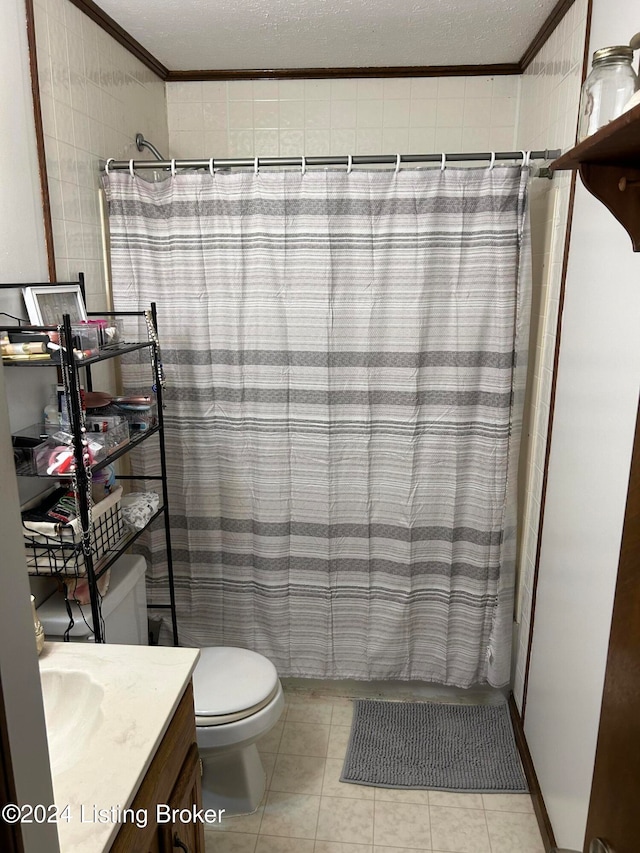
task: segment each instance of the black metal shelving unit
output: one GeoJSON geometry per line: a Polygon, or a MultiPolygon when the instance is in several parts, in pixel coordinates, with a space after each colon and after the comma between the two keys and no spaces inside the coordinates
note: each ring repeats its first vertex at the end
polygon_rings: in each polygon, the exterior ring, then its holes
{"type": "MultiPolygon", "coordinates": [[[[170,610],[174,646],[179,644],[177,622],[169,511],[163,407],[163,393],[158,345],[151,337],[146,341],[104,347],[97,355],[78,361],[73,354],[72,318],[67,314],[62,317],[60,361],[40,359],[35,362],[3,360],[4,365],[16,368],[54,366],[67,371],[70,395],[69,413],[75,463],[75,475],[78,488],[78,506],[82,531],[90,528],[91,486],[84,466],[82,441],[84,426],[83,414],[79,406],[80,370],[85,372],[87,390],[92,391],[91,365],[144,349],[151,350],[151,361],[157,408],[157,424],[140,434],[99,462],[91,466],[92,472],[97,472],[153,437],[158,436],[161,474],[148,476],[120,475],[117,480],[155,480],[161,483],[162,495],[161,505],[142,529],[125,535],[96,562],[91,544],[94,531],[88,541],[83,537],[80,546],[89,590],[95,642],[105,642],[101,616],[101,597],[98,587],[98,581],[120,556],[162,515],[164,520],[170,602],[166,604],[148,603],[148,610],[170,610]]],[[[0,330],[7,332],[58,332],[58,326],[7,326],[0,321],[0,330]]],[[[146,317],[146,311],[124,312],[87,312],[88,317],[146,317]]],[[[157,334],[157,312],[155,303],[151,303],[150,308],[152,322],[157,334]]],[[[0,289],[17,289],[35,285],[27,284],[0,284],[0,289]]],[[[84,298],[84,281],[81,273],[78,280],[84,298]]],[[[54,287],[62,282],[36,284],[54,287]]],[[[52,479],[66,480],[58,475],[52,475],[52,479]]]]}

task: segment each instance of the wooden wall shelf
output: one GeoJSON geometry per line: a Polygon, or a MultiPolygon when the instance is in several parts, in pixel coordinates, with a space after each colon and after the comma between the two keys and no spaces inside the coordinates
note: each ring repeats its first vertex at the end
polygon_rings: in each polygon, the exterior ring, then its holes
{"type": "Polygon", "coordinates": [[[640,251],[640,105],[637,105],[565,153],[551,164],[551,170],[578,170],[582,181],[586,188],[605,205],[623,226],[631,238],[634,251],[640,251]]]}

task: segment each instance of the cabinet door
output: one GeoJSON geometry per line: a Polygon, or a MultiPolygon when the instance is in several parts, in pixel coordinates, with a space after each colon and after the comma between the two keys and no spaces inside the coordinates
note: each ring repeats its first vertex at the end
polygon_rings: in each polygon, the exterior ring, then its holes
{"type": "MultiPolygon", "coordinates": [[[[182,810],[193,812],[193,807],[202,808],[201,787],[201,772],[199,756],[195,742],[190,748],[168,802],[172,810],[182,810]]],[[[188,853],[204,853],[204,827],[202,823],[191,820],[184,822],[177,820],[160,826],[161,849],[162,853],[177,853],[181,851],[188,853]]]]}

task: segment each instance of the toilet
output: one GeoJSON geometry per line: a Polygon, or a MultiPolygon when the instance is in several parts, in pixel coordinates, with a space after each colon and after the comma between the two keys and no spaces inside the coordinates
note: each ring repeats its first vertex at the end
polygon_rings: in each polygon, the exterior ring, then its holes
{"type": "Polygon", "coordinates": [[[203,767],[202,788],[204,808],[225,809],[226,816],[251,813],[258,808],[265,790],[266,777],[255,742],[270,731],[279,719],[284,708],[284,696],[275,666],[266,657],[247,649],[231,647],[206,647],[201,649],[200,657],[193,675],[193,680],[197,741],[203,767]]]}
{"type": "MultiPolygon", "coordinates": [[[[281,716],[284,706],[283,691],[274,665],[264,656],[246,649],[230,647],[206,647],[201,649],[193,680],[197,741],[203,767],[202,787],[204,808],[225,809],[225,815],[250,813],[258,808],[265,789],[265,774],[255,742],[270,731],[281,716]]],[[[102,602],[102,611],[106,641],[110,643],[147,644],[148,640],[145,582],[146,563],[142,557],[123,556],[112,567],[110,587],[102,602]]],[[[63,640],[66,632],[72,642],[90,642],[94,640],[90,608],[70,602],[74,623],[71,628],[65,600],[55,580],[50,578],[31,578],[38,614],[48,640],[63,640]]]]}
{"type": "MultiPolygon", "coordinates": [[[[112,565],[109,587],[102,601],[101,611],[104,637],[109,644],[148,645],[148,627],[145,577],[147,566],[145,559],[138,555],[123,555],[112,565]]],[[[67,603],[56,578],[42,575],[29,578],[31,591],[34,596],[38,617],[44,629],[46,641],[63,641],[66,635],[71,642],[94,642],[93,623],[90,605],[80,605],[73,601],[67,603]]]]}

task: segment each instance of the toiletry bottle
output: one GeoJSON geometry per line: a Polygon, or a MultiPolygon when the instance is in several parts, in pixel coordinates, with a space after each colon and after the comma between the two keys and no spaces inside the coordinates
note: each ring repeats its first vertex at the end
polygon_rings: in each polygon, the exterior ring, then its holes
{"type": "MultiPolygon", "coordinates": [[[[68,407],[67,395],[65,393],[63,387],[60,387],[60,423],[65,431],[70,431],[70,415],[68,407]]],[[[86,412],[85,397],[85,393],[84,386],[80,384],[79,391],[80,404],[83,412],[86,412]]]]}
{"type": "Polygon", "coordinates": [[[60,424],[59,398],[57,385],[53,385],[52,390],[47,403],[44,408],[44,423],[47,425],[56,426],[60,424]]]}

